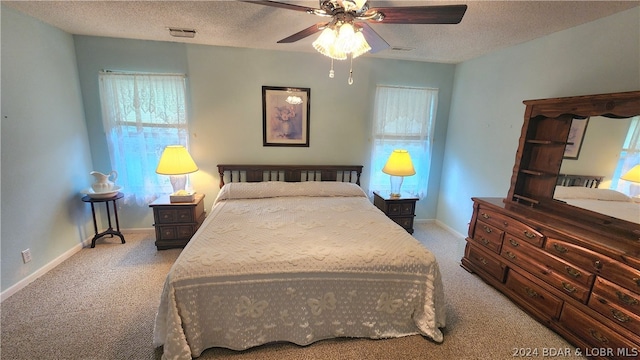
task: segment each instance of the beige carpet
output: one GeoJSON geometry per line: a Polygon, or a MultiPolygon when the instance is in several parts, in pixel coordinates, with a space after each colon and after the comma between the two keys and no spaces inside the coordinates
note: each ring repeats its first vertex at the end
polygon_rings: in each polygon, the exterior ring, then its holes
{"type": "MultiPolygon", "coordinates": [[[[152,347],[153,322],[165,275],[179,253],[179,249],[157,251],[154,245],[154,233],[145,233],[125,233],[127,244],[120,244],[119,238],[99,240],[95,248],[84,249],[1,304],[1,337],[0,358],[5,359],[161,359],[161,350],[152,347]]],[[[436,254],[442,271],[447,303],[447,326],[444,330],[445,342],[438,344],[420,336],[384,340],[342,339],[321,341],[305,347],[289,344],[271,344],[241,352],[222,349],[209,349],[198,359],[403,359],[514,359],[513,352],[523,348],[536,349],[541,356],[543,349],[573,348],[559,336],[533,320],[498,292],[459,266],[465,242],[434,224],[417,224],[414,236],[436,254]]]]}

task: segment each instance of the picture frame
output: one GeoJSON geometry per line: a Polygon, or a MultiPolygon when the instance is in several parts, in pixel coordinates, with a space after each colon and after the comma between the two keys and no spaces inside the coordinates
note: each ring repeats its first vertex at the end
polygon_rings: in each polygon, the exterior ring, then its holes
{"type": "Polygon", "coordinates": [[[278,146],[309,147],[310,109],[310,88],[262,86],[263,126],[263,146],[278,146]]]}
{"type": "Polygon", "coordinates": [[[583,119],[575,118],[572,121],[563,158],[577,160],[579,155],[586,131],[589,119],[589,117],[583,119]]]}

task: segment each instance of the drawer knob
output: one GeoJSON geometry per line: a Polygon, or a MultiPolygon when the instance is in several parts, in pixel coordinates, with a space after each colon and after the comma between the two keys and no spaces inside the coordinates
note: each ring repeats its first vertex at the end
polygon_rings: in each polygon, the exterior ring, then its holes
{"type": "Polygon", "coordinates": [[[562,285],[565,290],[570,293],[573,293],[577,291],[577,288],[572,285],[571,284],[566,282],[562,282],[562,285]]]}
{"type": "Polygon", "coordinates": [[[581,272],[580,271],[573,268],[569,266],[565,266],[565,269],[569,275],[575,278],[577,278],[581,276],[581,272]]]}
{"type": "Polygon", "coordinates": [[[539,294],[534,290],[528,287],[524,287],[524,289],[528,296],[532,298],[538,298],[539,296],[539,294]]]}
{"type": "Polygon", "coordinates": [[[489,245],[490,242],[485,238],[483,237],[482,236],[481,241],[484,245],[489,245]]]}
{"type": "Polygon", "coordinates": [[[638,304],[638,300],[630,296],[619,291],[616,291],[616,294],[618,298],[622,303],[633,306],[638,304]]]}
{"type": "Polygon", "coordinates": [[[599,341],[604,344],[606,344],[610,341],[598,331],[593,329],[589,329],[591,336],[595,339],[599,341]]]}
{"type": "Polygon", "coordinates": [[[477,259],[484,265],[488,265],[488,263],[484,257],[481,257],[477,259]]]}
{"type": "Polygon", "coordinates": [[[486,226],[483,226],[485,232],[488,233],[492,233],[492,229],[486,226]]]}
{"type": "Polygon", "coordinates": [[[513,259],[517,259],[517,256],[511,252],[510,251],[506,251],[506,255],[510,258],[513,259]]]}
{"type": "Polygon", "coordinates": [[[482,213],[481,216],[485,219],[489,219],[490,217],[491,216],[485,213],[482,213]]]}
{"type": "Polygon", "coordinates": [[[639,288],[640,286],[640,278],[633,278],[633,280],[636,284],[639,288]]]}
{"type": "Polygon", "coordinates": [[[629,321],[630,319],[629,317],[620,311],[619,311],[615,309],[611,309],[612,316],[618,321],[624,323],[629,321]]]}
{"type": "MultiPolygon", "coordinates": [[[[603,265],[601,261],[600,260],[596,260],[594,263],[594,267],[599,270],[602,269],[603,265]]],[[[640,287],[640,284],[639,285],[640,287]]]]}
{"type": "Polygon", "coordinates": [[[532,239],[536,237],[536,234],[525,230],[524,233],[524,234],[527,238],[532,239]]]}
{"type": "Polygon", "coordinates": [[[515,247],[519,247],[519,243],[515,240],[513,238],[509,238],[509,241],[511,245],[515,247]]]}
{"type": "Polygon", "coordinates": [[[565,247],[554,242],[553,247],[557,252],[562,253],[567,253],[568,251],[569,250],[565,247]]]}

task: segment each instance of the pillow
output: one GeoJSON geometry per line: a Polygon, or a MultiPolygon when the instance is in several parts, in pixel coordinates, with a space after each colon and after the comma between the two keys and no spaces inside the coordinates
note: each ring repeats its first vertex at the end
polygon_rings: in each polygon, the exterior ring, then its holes
{"type": "Polygon", "coordinates": [[[630,197],[620,192],[610,189],[598,188],[576,187],[556,186],[554,194],[554,198],[563,199],[589,199],[609,201],[616,201],[629,202],[633,200],[630,197]]]}
{"type": "Polygon", "coordinates": [[[248,183],[229,183],[224,185],[216,198],[215,203],[222,200],[235,199],[248,199],[295,196],[324,197],[366,197],[366,193],[357,184],[345,182],[326,182],[316,181],[294,182],[266,181],[268,182],[248,183]]]}

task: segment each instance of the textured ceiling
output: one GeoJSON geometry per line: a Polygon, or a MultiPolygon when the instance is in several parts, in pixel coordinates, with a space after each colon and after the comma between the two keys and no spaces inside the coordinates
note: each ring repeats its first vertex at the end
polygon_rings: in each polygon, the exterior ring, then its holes
{"type": "MultiPolygon", "coordinates": [[[[2,1],[3,4],[73,34],[152,40],[288,51],[315,52],[310,44],[318,35],[311,36],[292,44],[276,44],[277,41],[325,19],[301,12],[235,1],[2,1]],[[194,39],[180,39],[169,36],[168,27],[193,28],[197,33],[194,39]]],[[[436,62],[457,63],[503,48],[524,42],[620,12],[639,5],[640,1],[414,1],[380,1],[370,0],[371,7],[440,5],[447,4],[468,4],[468,9],[461,23],[454,25],[412,25],[372,24],[373,29],[393,47],[414,49],[410,51],[388,50],[366,56],[436,62]]],[[[318,1],[287,1],[295,4],[318,8],[318,1]]]]}

